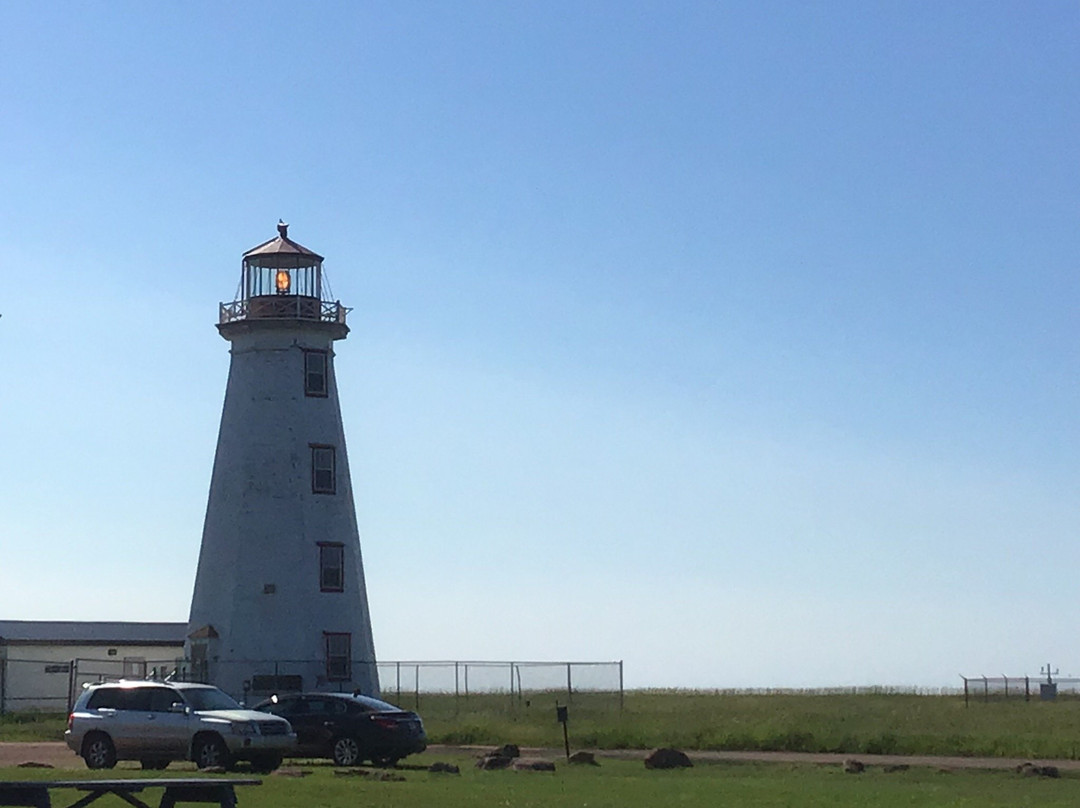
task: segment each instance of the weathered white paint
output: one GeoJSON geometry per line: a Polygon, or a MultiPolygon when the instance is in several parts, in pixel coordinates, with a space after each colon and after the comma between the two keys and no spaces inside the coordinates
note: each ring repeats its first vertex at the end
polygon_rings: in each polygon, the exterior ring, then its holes
{"type": "Polygon", "coordinates": [[[377,695],[379,690],[353,494],[333,362],[333,342],[347,334],[344,324],[297,320],[250,320],[220,325],[221,334],[231,342],[231,360],[189,621],[189,633],[209,625],[219,635],[208,643],[209,680],[240,699],[254,674],[300,674],[304,689],[354,690],[377,695]],[[344,544],[345,576],[344,592],[320,592],[319,541],[344,544]],[[313,494],[311,479],[311,443],[336,446],[336,494],[313,494]],[[325,632],[351,634],[352,676],[347,682],[327,680],[325,632]],[[320,398],[304,395],[304,348],[328,351],[328,395],[320,398]]]}

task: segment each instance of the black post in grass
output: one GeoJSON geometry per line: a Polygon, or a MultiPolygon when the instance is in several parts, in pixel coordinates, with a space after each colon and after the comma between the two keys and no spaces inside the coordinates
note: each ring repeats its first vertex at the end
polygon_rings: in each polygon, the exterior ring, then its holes
{"type": "Polygon", "coordinates": [[[568,761],[570,756],[567,723],[568,721],[568,707],[559,705],[557,700],[556,705],[557,721],[562,724],[564,739],[565,756],[568,761]]]}

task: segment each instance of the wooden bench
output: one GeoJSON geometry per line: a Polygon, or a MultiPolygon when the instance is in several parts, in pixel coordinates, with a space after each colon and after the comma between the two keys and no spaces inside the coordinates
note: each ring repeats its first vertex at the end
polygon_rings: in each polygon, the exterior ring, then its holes
{"type": "Polygon", "coordinates": [[[72,789],[89,792],[66,808],[83,808],[106,794],[113,794],[136,808],[152,808],[135,794],[151,788],[165,788],[158,808],[173,808],[179,802],[216,803],[223,808],[235,808],[237,801],[233,786],[261,785],[261,779],[225,779],[205,778],[157,778],[112,780],[0,781],[0,806],[25,806],[29,808],[52,808],[49,791],[55,789],[72,789]]]}

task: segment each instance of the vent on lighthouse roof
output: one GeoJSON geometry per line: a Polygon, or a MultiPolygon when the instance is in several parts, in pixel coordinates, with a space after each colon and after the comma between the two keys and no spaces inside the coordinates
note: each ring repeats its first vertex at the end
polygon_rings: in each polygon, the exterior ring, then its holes
{"type": "Polygon", "coordinates": [[[245,263],[264,267],[287,266],[291,267],[306,263],[321,263],[324,257],[288,238],[288,224],[280,220],[277,226],[279,235],[259,245],[244,253],[243,258],[245,263]]]}

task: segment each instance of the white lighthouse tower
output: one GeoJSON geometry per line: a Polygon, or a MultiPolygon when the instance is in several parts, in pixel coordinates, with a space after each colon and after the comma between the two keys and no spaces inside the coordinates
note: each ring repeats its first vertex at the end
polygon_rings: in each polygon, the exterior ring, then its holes
{"type": "Polygon", "coordinates": [[[279,222],[278,236],[244,253],[237,299],[220,305],[219,332],[231,345],[231,359],[190,614],[187,645],[192,677],[213,683],[235,696],[251,698],[286,690],[358,690],[378,696],[378,681],[352,488],[334,370],[334,342],[347,337],[346,307],[324,298],[322,257],[288,238],[287,225],[279,222]]]}

